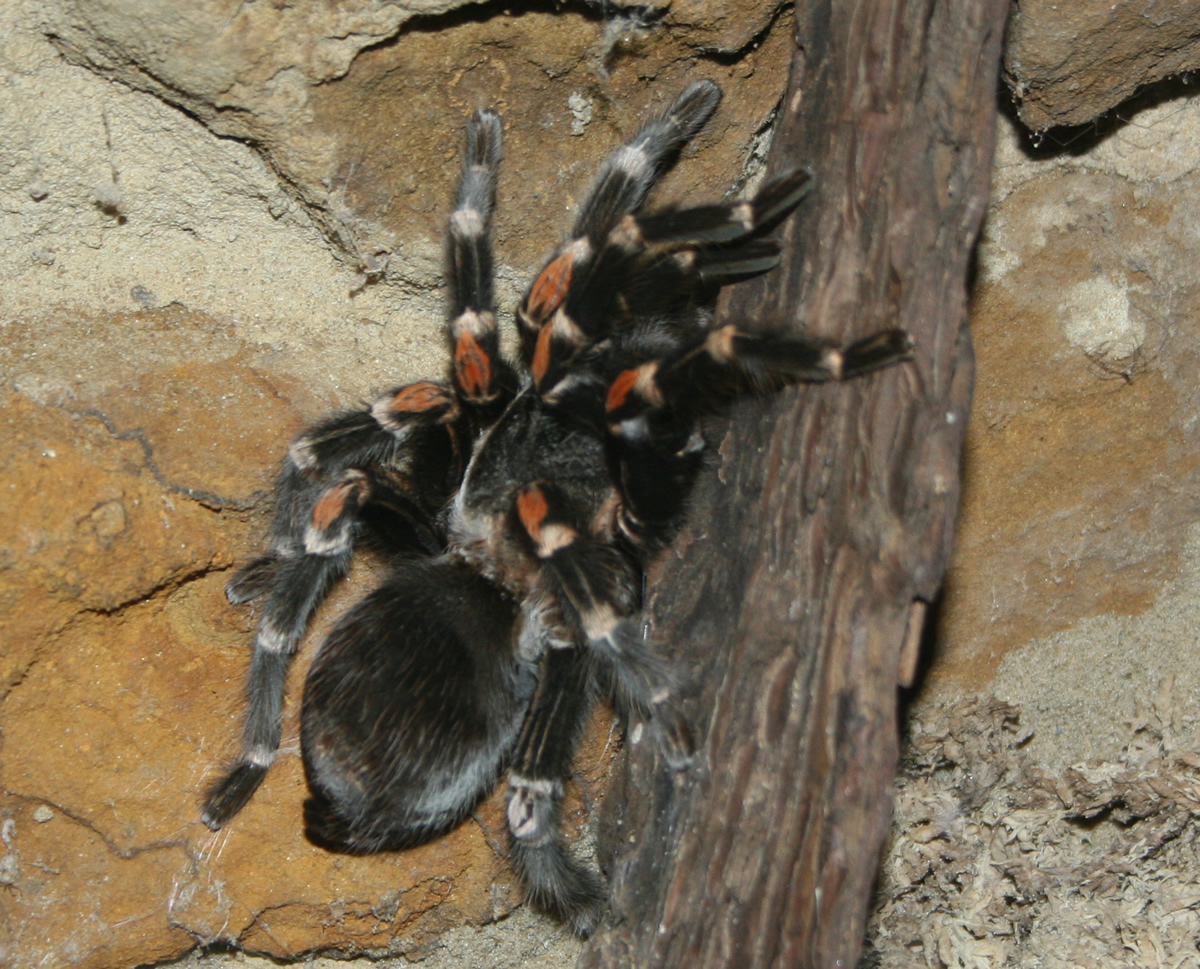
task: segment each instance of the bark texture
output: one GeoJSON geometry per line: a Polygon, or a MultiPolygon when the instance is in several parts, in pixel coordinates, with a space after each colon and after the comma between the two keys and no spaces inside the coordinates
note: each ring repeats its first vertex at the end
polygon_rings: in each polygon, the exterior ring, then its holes
{"type": "Polygon", "coordinates": [[[816,196],[784,227],[785,260],[777,271],[735,291],[720,311],[725,318],[796,327],[846,342],[887,326],[904,326],[918,343],[915,360],[852,384],[799,388],[739,407],[720,436],[714,469],[701,486],[694,523],[662,567],[652,604],[660,635],[690,674],[692,711],[705,739],[694,768],[672,775],[648,745],[632,742],[624,776],[610,799],[601,850],[613,880],[617,925],[591,942],[582,967],[850,967],[859,955],[865,912],[888,819],[897,745],[896,686],[909,677],[921,623],[944,575],[959,492],[959,461],[973,378],[972,352],[965,326],[969,262],[986,203],[994,135],[994,98],[1005,1],[875,0],[855,4],[819,2],[797,8],[797,50],[772,153],[772,170],[807,164],[817,174],[816,196]]]}

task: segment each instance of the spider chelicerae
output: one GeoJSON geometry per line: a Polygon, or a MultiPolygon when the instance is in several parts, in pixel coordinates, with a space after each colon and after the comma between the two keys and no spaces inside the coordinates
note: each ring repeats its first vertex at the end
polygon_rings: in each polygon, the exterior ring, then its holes
{"type": "Polygon", "coordinates": [[[310,792],[303,815],[309,840],[332,850],[362,854],[408,847],[430,840],[458,825],[506,772],[511,858],[532,902],[586,936],[604,915],[605,893],[601,875],[571,856],[560,831],[561,804],[576,742],[595,696],[608,696],[625,721],[647,725],[670,769],[685,769],[694,748],[692,731],[677,707],[673,674],[640,620],[647,563],[677,534],[704,453],[697,423],[741,393],[799,381],[818,382],[859,376],[909,356],[907,334],[888,329],[843,348],[807,336],[714,324],[706,307],[720,286],[768,271],[779,261],[778,248],[764,235],[792,212],[809,188],[810,174],[800,169],[771,179],[750,201],[642,212],[643,203],[658,177],[717,109],[722,93],[715,83],[699,80],[608,157],[576,218],[573,233],[537,276],[517,310],[518,359],[504,358],[494,312],[490,223],[503,138],[498,115],[480,110],[468,122],[465,159],[449,230],[449,375],[392,389],[368,407],[323,420],[292,443],[277,485],[269,551],[237,572],[226,590],[232,604],[264,597],[251,660],[240,755],[208,793],[202,819],[213,830],[224,826],[250,799],[278,752],[285,676],[311,617],[363,544],[388,556],[387,580],[341,617],[317,651],[302,692],[301,747],[310,792]]]}

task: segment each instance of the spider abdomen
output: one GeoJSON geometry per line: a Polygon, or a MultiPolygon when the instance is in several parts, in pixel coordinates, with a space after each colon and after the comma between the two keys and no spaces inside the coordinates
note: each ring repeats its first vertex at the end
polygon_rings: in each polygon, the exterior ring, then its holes
{"type": "Polygon", "coordinates": [[[340,619],[313,662],[304,690],[301,738],[305,767],[313,797],[305,809],[309,838],[322,846],[350,853],[364,853],[422,843],[457,825],[494,786],[525,714],[535,681],[535,670],[517,655],[514,639],[515,607],[511,600],[475,571],[449,557],[406,561],[386,583],[340,619]]]}

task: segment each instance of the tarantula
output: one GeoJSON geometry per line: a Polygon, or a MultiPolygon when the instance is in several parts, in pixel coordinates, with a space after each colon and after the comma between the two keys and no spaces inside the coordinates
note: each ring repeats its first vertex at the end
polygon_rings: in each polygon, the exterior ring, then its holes
{"type": "Polygon", "coordinates": [[[700,80],[608,157],[577,216],[573,234],[539,273],[517,310],[518,360],[503,357],[494,313],[490,227],[501,148],[500,117],[481,110],[468,122],[464,165],[449,228],[449,373],[445,380],[416,382],[388,392],[368,408],[328,418],[293,441],[278,482],[269,551],[237,572],[226,591],[234,605],[265,595],[252,653],[240,756],[208,793],[202,820],[219,829],[246,804],[277,755],[285,674],[314,612],[364,543],[390,556],[387,580],[340,619],[316,653],[302,693],[301,746],[310,793],[303,812],[309,839],[334,851],[369,853],[421,844],[457,826],[508,770],[507,814],[513,862],[532,902],[588,935],[605,909],[601,876],[570,856],[559,829],[562,793],[582,723],[596,694],[608,695],[624,719],[649,726],[672,769],[685,766],[693,750],[692,732],[676,703],[672,673],[641,622],[643,575],[649,559],[672,539],[684,516],[688,490],[704,459],[697,421],[742,391],[792,381],[828,381],[861,375],[909,356],[910,342],[901,330],[886,330],[842,349],[811,337],[714,326],[703,305],[722,285],[767,271],[778,262],[778,248],[762,236],[791,213],[810,186],[809,172],[796,170],[770,180],[750,201],[644,213],[642,205],[659,175],[716,110],[722,91],[700,80]]]}

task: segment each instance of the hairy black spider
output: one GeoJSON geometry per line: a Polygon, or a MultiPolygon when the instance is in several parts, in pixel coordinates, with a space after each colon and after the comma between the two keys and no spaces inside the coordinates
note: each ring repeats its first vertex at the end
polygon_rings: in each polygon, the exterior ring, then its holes
{"type": "Polygon", "coordinates": [[[741,392],[791,381],[828,381],[858,376],[908,357],[911,343],[903,331],[885,330],[842,349],[809,337],[714,326],[703,304],[720,286],[767,271],[778,262],[778,248],[763,235],[793,212],[810,185],[807,171],[775,177],[751,201],[642,213],[643,202],[662,171],[713,114],[722,95],[716,84],[700,80],[606,160],[566,242],[537,276],[517,312],[519,360],[502,357],[493,306],[489,226],[501,153],[501,119],[485,110],[470,119],[457,203],[449,221],[449,378],[398,387],[366,409],[328,418],[293,441],[279,479],[269,552],[240,570],[226,590],[235,605],[265,595],[249,672],[240,757],[208,793],[202,820],[217,830],[245,806],[277,754],[285,674],[315,609],[347,570],[355,545],[366,541],[392,554],[387,581],[344,615],[317,651],[303,691],[301,745],[311,797],[305,803],[306,834],[320,846],[355,854],[402,848],[433,839],[461,822],[507,769],[511,856],[532,901],[586,936],[604,913],[605,894],[600,875],[571,857],[559,831],[561,801],[580,727],[596,694],[609,695],[625,720],[648,725],[672,768],[684,768],[694,748],[690,727],[677,708],[671,670],[644,633],[640,617],[643,569],[676,533],[703,451],[697,420],[741,392]]]}

